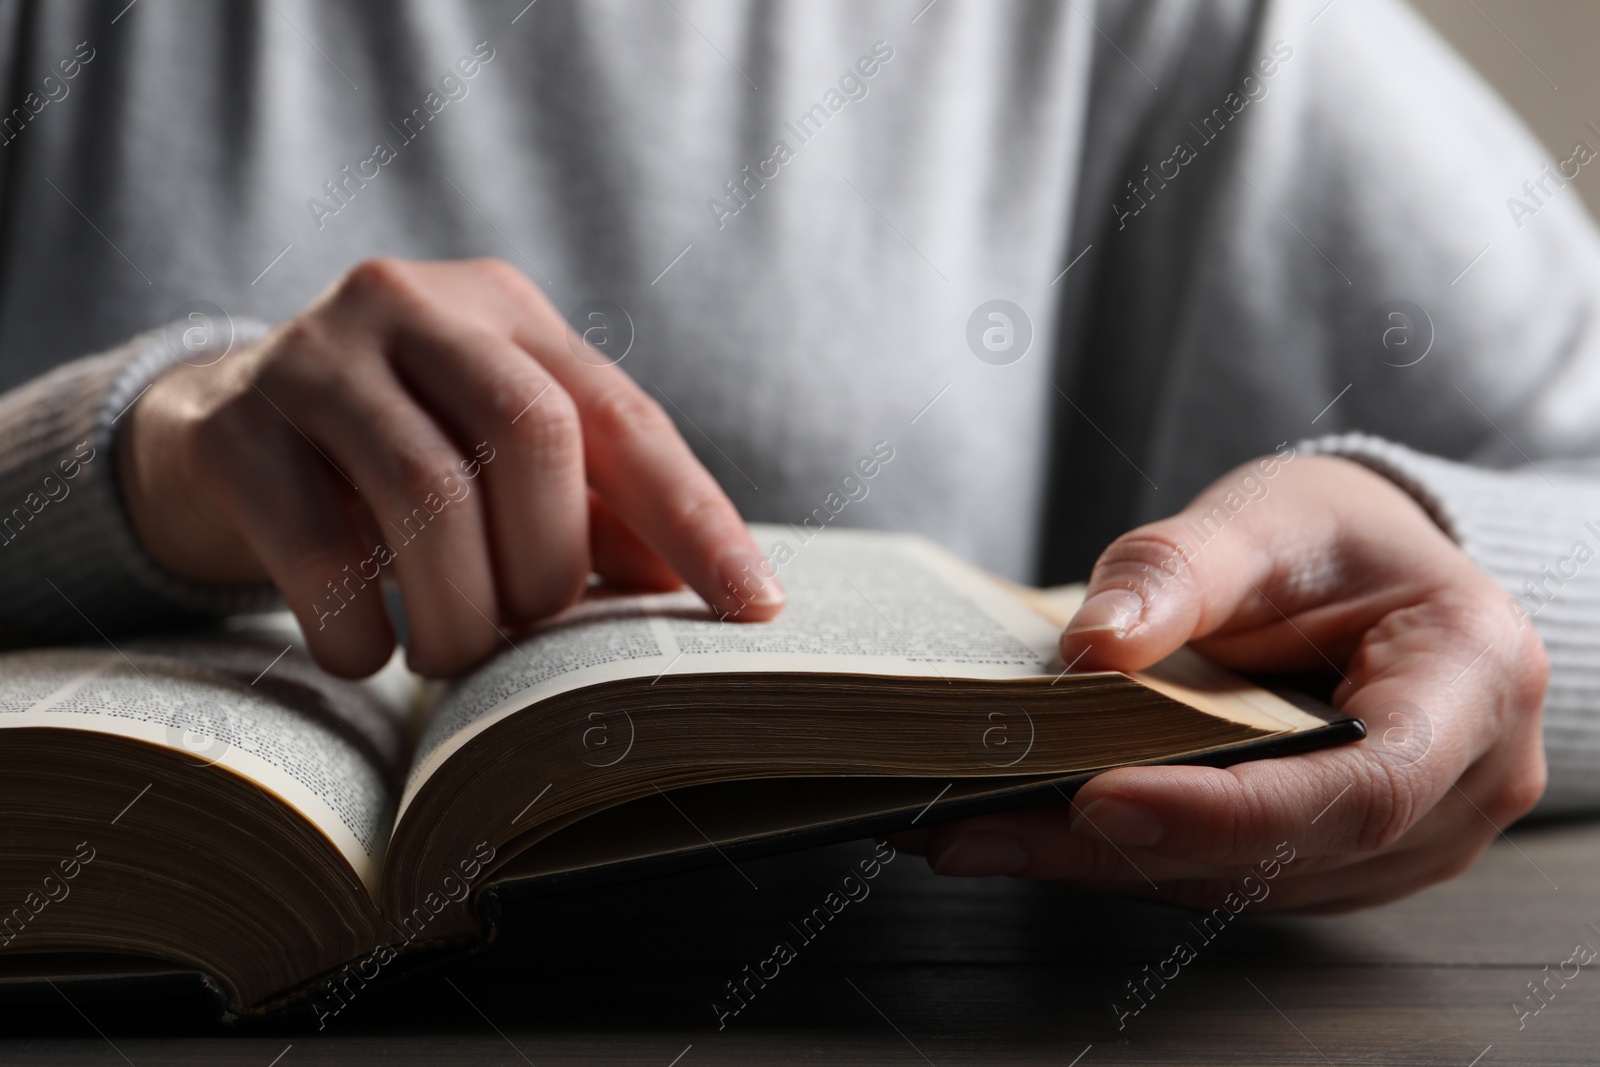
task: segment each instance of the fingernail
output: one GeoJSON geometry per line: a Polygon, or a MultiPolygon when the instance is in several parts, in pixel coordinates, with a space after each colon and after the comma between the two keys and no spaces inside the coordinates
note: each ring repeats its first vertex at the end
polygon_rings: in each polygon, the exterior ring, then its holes
{"type": "Polygon", "coordinates": [[[786,596],[776,577],[775,567],[756,550],[745,548],[733,548],[723,553],[718,559],[717,570],[731,605],[731,613],[736,614],[746,606],[769,607],[784,604],[786,596]]]}
{"type": "Polygon", "coordinates": [[[976,832],[959,838],[933,859],[931,866],[937,874],[962,877],[977,877],[1018,874],[1028,865],[1028,854],[1021,843],[1008,835],[990,832],[976,832]]]}
{"type": "Polygon", "coordinates": [[[1070,621],[1065,631],[1067,636],[1090,632],[1105,631],[1124,633],[1139,622],[1145,603],[1139,595],[1128,589],[1110,589],[1094,594],[1083,603],[1070,621]]]}
{"type": "Polygon", "coordinates": [[[1143,806],[1118,798],[1102,798],[1088,805],[1072,823],[1071,830],[1079,835],[1127,847],[1144,848],[1155,846],[1163,839],[1166,830],[1159,818],[1143,806]]]}

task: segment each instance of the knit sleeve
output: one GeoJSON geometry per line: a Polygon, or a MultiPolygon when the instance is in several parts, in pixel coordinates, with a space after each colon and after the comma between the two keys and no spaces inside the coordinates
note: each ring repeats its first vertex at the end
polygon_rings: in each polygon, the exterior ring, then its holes
{"type": "MultiPolygon", "coordinates": [[[[170,342],[166,330],[141,335],[108,352],[75,360],[0,396],[0,603],[6,605],[5,625],[8,641],[108,639],[114,635],[174,626],[270,605],[277,594],[270,586],[213,586],[190,582],[168,572],[146,554],[133,531],[120,498],[114,450],[119,422],[155,378],[180,359],[216,358],[215,351],[190,351],[170,342]]],[[[266,331],[259,323],[235,323],[232,344],[254,339],[266,331]]]]}

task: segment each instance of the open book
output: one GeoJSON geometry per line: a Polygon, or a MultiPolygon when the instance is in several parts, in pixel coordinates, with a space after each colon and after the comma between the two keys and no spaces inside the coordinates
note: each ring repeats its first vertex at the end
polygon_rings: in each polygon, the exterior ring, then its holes
{"type": "Polygon", "coordinates": [[[914,537],[836,530],[801,538],[789,527],[755,527],[758,539],[779,551],[789,606],[766,624],[719,623],[693,594],[595,595],[525,634],[507,635],[503,653],[452,686],[422,685],[396,664],[370,683],[345,683],[321,673],[302,652],[288,616],[235,625],[230,633],[5,654],[0,669],[0,966],[63,975],[137,957],[203,973],[234,1018],[306,1001],[324,1019],[400,959],[489,937],[497,894],[561,886],[868,835],[1024,803],[1061,802],[1093,771],[1135,762],[1232,763],[1361,737],[1361,724],[1249,685],[1184,652],[1141,674],[1063,671],[1056,640],[1074,597],[1012,588],[914,537]]]}

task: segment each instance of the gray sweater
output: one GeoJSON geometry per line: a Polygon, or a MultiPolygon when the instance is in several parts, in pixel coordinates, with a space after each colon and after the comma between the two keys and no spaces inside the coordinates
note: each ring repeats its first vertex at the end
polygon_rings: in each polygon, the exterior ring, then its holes
{"type": "Polygon", "coordinates": [[[1600,806],[1600,566],[1585,566],[1600,541],[1600,482],[1583,471],[1600,450],[1600,241],[1565,181],[1593,155],[1549,161],[1501,102],[1408,11],[1390,0],[1098,2],[637,0],[355,3],[7,2],[0,13],[0,388],[0,595],[10,627],[54,638],[111,635],[260,604],[263,590],[201,588],[163,572],[139,550],[117,498],[112,451],[117,418],[183,347],[172,340],[204,300],[218,345],[290,316],[361,258],[497,255],[520,267],[569,312],[601,299],[627,310],[635,340],[622,366],[659,399],[749,519],[797,521],[822,504],[855,458],[887,440],[896,456],[838,522],[923,531],[980,564],[1031,582],[1083,577],[1102,545],[1134,523],[1174,511],[1228,466],[1307,436],[1385,472],[1417,496],[1481,566],[1519,596],[1546,640],[1555,667],[1546,728],[1553,777],[1545,811],[1600,806]]]}

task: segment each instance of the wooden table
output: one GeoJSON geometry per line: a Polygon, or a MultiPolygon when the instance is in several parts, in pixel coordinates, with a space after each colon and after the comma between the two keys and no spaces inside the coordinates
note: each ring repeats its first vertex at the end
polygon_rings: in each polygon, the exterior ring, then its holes
{"type": "Polygon", "coordinates": [[[792,929],[872,845],[858,843],[548,901],[518,916],[487,955],[419,974],[393,989],[369,991],[319,1033],[307,1028],[230,1033],[196,1019],[192,1005],[50,1001],[6,1006],[0,1062],[101,1065],[220,1064],[291,1067],[315,1064],[636,1064],[688,1067],[711,1063],[930,1064],[1437,1064],[1461,1066],[1600,1063],[1600,959],[1578,970],[1520,1030],[1514,1001],[1533,1006],[1525,983],[1568,959],[1579,941],[1599,948],[1600,824],[1520,829],[1459,880],[1385,909],[1335,919],[1243,915],[1205,944],[1182,911],[1008,881],[936,879],[918,857],[900,856],[871,884],[871,896],[848,905],[807,943],[792,929]],[[783,939],[797,954],[719,1030],[710,1002],[783,939]],[[1123,983],[1168,957],[1182,940],[1199,953],[1119,1031],[1111,1003],[1131,1004],[1123,983]]]}

